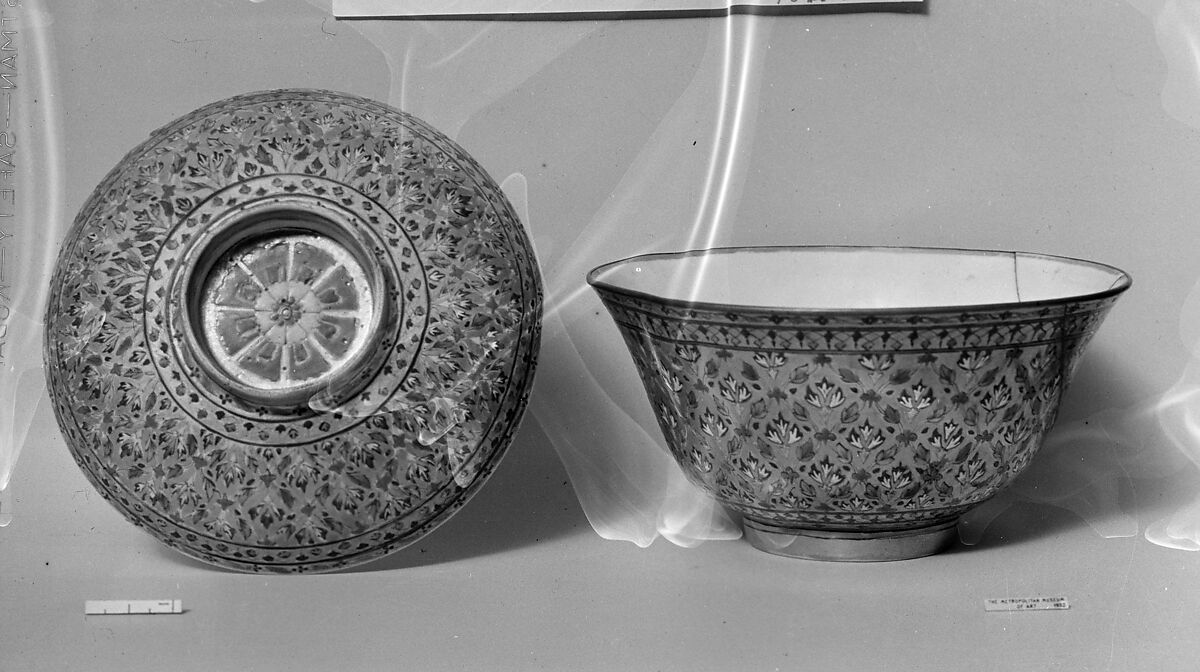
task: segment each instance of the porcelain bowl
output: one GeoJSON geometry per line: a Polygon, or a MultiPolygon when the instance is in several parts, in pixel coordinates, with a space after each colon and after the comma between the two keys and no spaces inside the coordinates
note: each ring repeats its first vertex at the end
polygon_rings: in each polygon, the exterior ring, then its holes
{"type": "Polygon", "coordinates": [[[454,515],[489,479],[515,437],[531,392],[541,335],[542,283],[530,238],[500,187],[465,149],[417,117],[376,101],[332,91],[284,89],[251,93],[210,103],[161,127],[117,164],[86,200],[62,245],[47,299],[44,344],[48,390],[68,449],[94,488],[129,521],[191,558],[236,571],[282,573],[335,571],[367,563],[417,541],[454,515]]]}
{"type": "Polygon", "coordinates": [[[920,248],[856,247],[773,247],[719,249],[639,256],[599,266],[587,276],[624,336],[671,454],[691,480],[741,517],[746,538],[762,551],[815,559],[863,561],[904,559],[936,553],[954,541],[958,517],[1002,489],[1027,466],[1053,424],[1064,391],[1090,338],[1113,303],[1132,283],[1126,272],[1099,263],[1031,253],[920,248]]]}

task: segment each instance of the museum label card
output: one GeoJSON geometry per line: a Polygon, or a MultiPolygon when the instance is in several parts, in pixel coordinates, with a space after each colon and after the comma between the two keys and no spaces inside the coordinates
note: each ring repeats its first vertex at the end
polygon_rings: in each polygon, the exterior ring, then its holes
{"type": "Polygon", "coordinates": [[[998,598],[985,600],[985,611],[1029,611],[1052,610],[1064,610],[1069,609],[1069,603],[1066,597],[1027,597],[1023,598],[998,598]]]}
{"type": "Polygon", "coordinates": [[[861,5],[863,9],[921,5],[921,1],[905,0],[333,0],[333,15],[338,18],[493,17],[520,18],[524,15],[533,16],[607,15],[634,14],[701,14],[730,11],[768,12],[807,11],[838,8],[855,9],[852,5],[861,5]]]}

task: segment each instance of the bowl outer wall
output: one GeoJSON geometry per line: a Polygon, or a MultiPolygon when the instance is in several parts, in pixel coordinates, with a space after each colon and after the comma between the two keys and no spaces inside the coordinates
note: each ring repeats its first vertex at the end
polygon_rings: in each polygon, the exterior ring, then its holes
{"type": "Polygon", "coordinates": [[[796,311],[660,300],[642,293],[620,291],[594,280],[605,265],[588,276],[618,326],[633,357],[668,447],[689,478],[728,506],[753,519],[784,527],[854,531],[907,529],[945,523],[992,495],[1025,468],[1054,421],[1061,397],[1086,344],[1117,297],[1130,286],[1127,274],[1106,291],[1071,300],[945,308],[936,310],[796,311]]]}

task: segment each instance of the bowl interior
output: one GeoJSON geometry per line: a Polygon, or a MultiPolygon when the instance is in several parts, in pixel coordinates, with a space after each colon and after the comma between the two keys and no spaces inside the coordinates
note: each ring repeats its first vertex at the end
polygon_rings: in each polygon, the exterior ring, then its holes
{"type": "Polygon", "coordinates": [[[914,309],[1070,300],[1124,289],[1130,282],[1129,276],[1118,269],[1093,262],[1029,253],[919,248],[785,247],[777,248],[734,248],[641,256],[601,266],[588,277],[593,285],[680,302],[806,310],[914,309]]]}

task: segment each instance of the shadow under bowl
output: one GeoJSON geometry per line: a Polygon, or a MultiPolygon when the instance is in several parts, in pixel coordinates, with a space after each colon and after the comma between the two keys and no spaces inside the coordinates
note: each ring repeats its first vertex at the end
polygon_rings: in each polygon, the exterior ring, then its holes
{"type": "Polygon", "coordinates": [[[742,517],[746,538],[761,550],[794,557],[850,561],[896,560],[934,554],[953,542],[957,518],[1010,483],[1029,463],[1055,419],[1062,395],[1087,343],[1119,295],[1131,286],[1131,278],[1119,269],[1088,261],[1031,253],[896,247],[757,247],[643,255],[599,266],[586,278],[603,300],[628,346],[669,449],[689,479],[742,517]]]}

